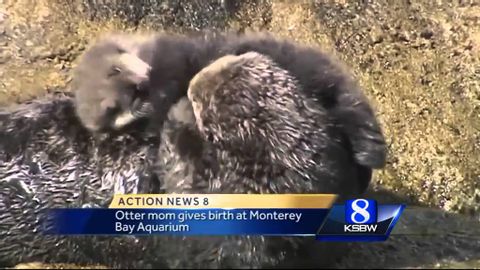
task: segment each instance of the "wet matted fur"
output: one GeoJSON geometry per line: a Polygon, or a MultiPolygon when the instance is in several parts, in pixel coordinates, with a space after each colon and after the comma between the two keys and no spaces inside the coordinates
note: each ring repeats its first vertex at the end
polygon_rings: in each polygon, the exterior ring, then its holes
{"type": "Polygon", "coordinates": [[[161,267],[159,256],[154,247],[154,237],[144,238],[122,236],[118,237],[66,236],[45,236],[40,231],[40,219],[46,209],[56,207],[107,207],[114,193],[144,193],[155,191],[155,187],[151,186],[149,167],[151,154],[155,154],[158,146],[158,138],[142,136],[141,132],[113,135],[107,139],[94,138],[80,123],[75,114],[71,97],[60,95],[53,95],[7,109],[1,109],[0,118],[0,266],[7,267],[20,263],[36,261],[51,263],[101,264],[113,267],[161,267]]]}

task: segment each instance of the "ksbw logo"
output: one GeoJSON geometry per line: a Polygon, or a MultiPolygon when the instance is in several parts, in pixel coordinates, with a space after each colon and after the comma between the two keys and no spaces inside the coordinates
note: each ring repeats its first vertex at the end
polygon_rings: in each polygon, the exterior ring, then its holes
{"type": "Polygon", "coordinates": [[[354,200],[348,200],[345,205],[345,219],[344,232],[353,233],[372,233],[376,232],[377,228],[377,204],[375,200],[356,199],[354,200]]]}
{"type": "Polygon", "coordinates": [[[359,198],[347,201],[341,204],[334,204],[325,220],[322,224],[317,233],[317,239],[321,241],[360,241],[364,242],[371,241],[385,241],[389,236],[392,230],[399,219],[406,205],[398,204],[378,205],[376,201],[359,198]]]}

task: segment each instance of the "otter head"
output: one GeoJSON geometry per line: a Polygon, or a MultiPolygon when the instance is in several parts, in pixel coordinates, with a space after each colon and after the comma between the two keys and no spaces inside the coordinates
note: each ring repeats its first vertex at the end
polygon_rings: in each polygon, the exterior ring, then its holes
{"type": "Polygon", "coordinates": [[[94,132],[101,132],[115,127],[115,121],[118,115],[130,110],[132,103],[146,93],[141,88],[148,83],[151,66],[139,57],[139,51],[140,43],[132,41],[135,38],[125,35],[114,35],[101,40],[88,49],[81,58],[75,70],[73,78],[73,91],[75,95],[76,110],[79,117],[85,127],[94,132]]]}
{"type": "MultiPolygon", "coordinates": [[[[281,145],[286,143],[279,143],[279,136],[289,137],[290,119],[295,112],[289,112],[295,107],[294,100],[290,97],[293,93],[292,89],[297,87],[293,78],[289,76],[288,72],[282,69],[272,60],[268,57],[255,52],[249,52],[238,56],[228,55],[218,59],[202,70],[191,80],[187,96],[191,100],[198,128],[205,137],[214,143],[226,144],[230,147],[261,147],[281,145]]],[[[290,139],[285,137],[284,142],[290,139]]]]}

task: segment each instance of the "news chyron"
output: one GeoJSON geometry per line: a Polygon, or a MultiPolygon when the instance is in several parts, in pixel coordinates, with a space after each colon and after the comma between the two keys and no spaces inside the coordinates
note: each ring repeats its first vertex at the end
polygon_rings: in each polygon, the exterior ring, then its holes
{"type": "Polygon", "coordinates": [[[336,204],[337,198],[335,194],[140,194],[121,194],[115,196],[109,208],[83,208],[51,209],[45,227],[45,233],[60,235],[157,235],[206,236],[258,235],[273,236],[315,237],[320,241],[385,241],[397,222],[405,205],[380,205],[376,201],[360,198],[336,204]]]}
{"type": "Polygon", "coordinates": [[[400,217],[406,205],[380,205],[374,200],[360,199],[349,200],[342,204],[334,204],[317,234],[317,239],[321,241],[339,241],[358,242],[381,241],[387,240],[390,234],[400,217]]]}

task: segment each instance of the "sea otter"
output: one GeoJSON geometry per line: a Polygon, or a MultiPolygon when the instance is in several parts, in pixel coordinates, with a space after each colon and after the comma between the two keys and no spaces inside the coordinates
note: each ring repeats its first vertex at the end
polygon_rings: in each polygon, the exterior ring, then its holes
{"type": "MultiPolygon", "coordinates": [[[[189,84],[188,95],[172,106],[162,129],[156,174],[163,184],[162,188],[168,193],[261,193],[336,193],[346,198],[360,194],[364,191],[370,179],[370,174],[364,174],[364,168],[355,163],[352,150],[328,112],[312,98],[305,95],[298,80],[287,71],[283,69],[268,56],[253,52],[238,55],[229,55],[219,58],[196,74],[189,84]]],[[[164,253],[168,265],[172,267],[239,268],[280,267],[290,262],[311,248],[312,240],[296,237],[239,236],[235,237],[171,237],[164,253]],[[196,261],[179,259],[194,257],[196,261]]]]}
{"type": "MultiPolygon", "coordinates": [[[[265,33],[251,33],[241,34],[206,31],[183,35],[175,34],[157,34],[146,42],[147,46],[138,46],[147,52],[148,58],[144,58],[144,62],[149,66],[148,79],[140,91],[131,91],[117,85],[118,76],[108,76],[113,59],[119,59],[123,56],[115,49],[124,47],[122,39],[108,43],[111,49],[99,54],[95,61],[90,61],[85,57],[82,64],[84,70],[94,70],[97,61],[104,61],[103,66],[108,67],[102,71],[98,67],[100,77],[84,75],[77,76],[79,84],[74,90],[79,101],[76,105],[85,107],[85,115],[79,114],[84,123],[94,122],[90,127],[95,130],[107,128],[119,128],[136,120],[128,110],[137,111],[128,104],[153,104],[139,107],[148,107],[147,113],[139,113],[142,117],[148,114],[156,124],[162,122],[170,107],[187,94],[188,82],[203,68],[220,57],[230,54],[237,55],[252,51],[271,57],[280,67],[286,70],[297,79],[305,96],[317,102],[311,106],[323,107],[335,122],[353,150],[356,162],[365,167],[366,172],[372,168],[382,168],[386,161],[386,144],[381,128],[367,99],[357,84],[338,62],[318,48],[303,45],[265,33]],[[109,85],[105,91],[102,82],[112,81],[109,85]],[[86,91],[89,98],[81,98],[86,91]],[[98,109],[93,110],[90,105],[98,109]]],[[[91,50],[95,51],[97,47],[102,47],[102,42],[93,45],[91,50]]],[[[138,59],[130,62],[131,66],[138,62],[138,59]]]]}

